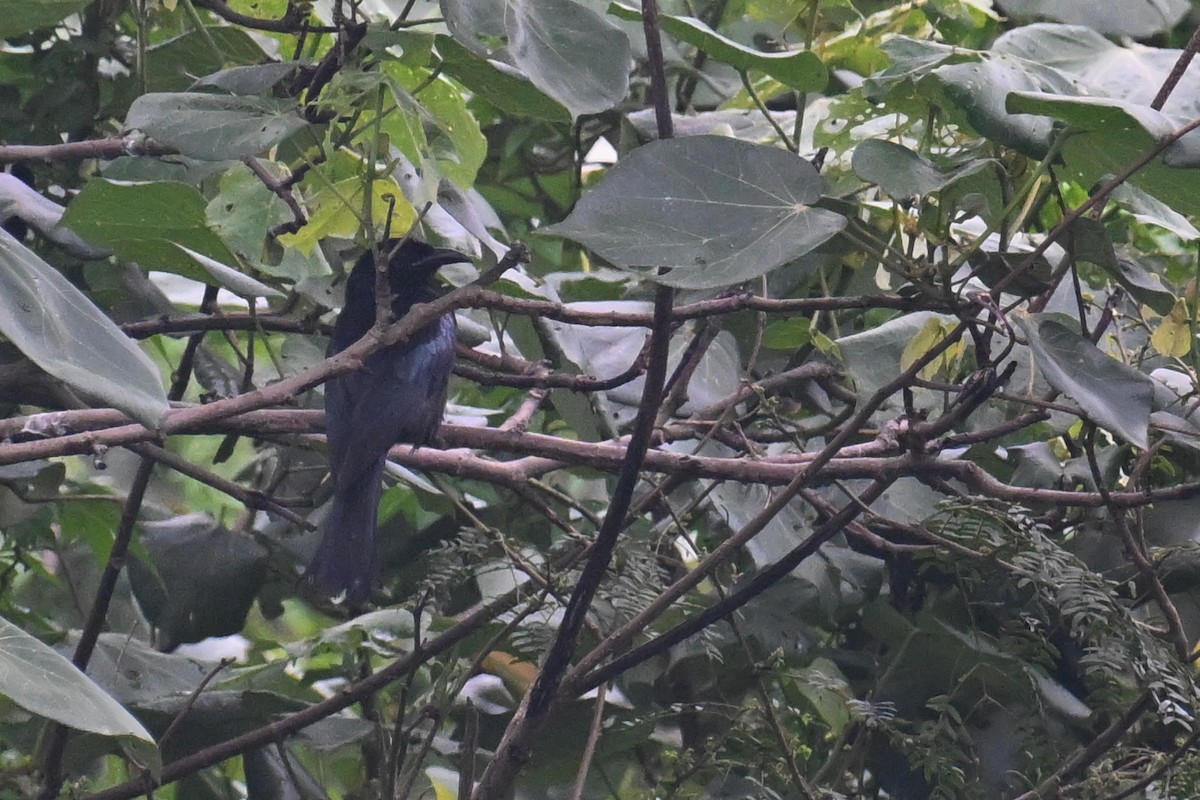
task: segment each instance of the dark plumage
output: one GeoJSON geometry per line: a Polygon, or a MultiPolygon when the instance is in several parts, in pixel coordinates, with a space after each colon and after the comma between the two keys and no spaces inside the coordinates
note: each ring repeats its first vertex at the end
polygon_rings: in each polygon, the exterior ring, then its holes
{"type": "MultiPolygon", "coordinates": [[[[376,518],[386,454],[394,443],[428,444],[436,434],[443,414],[454,355],[456,324],[452,313],[423,328],[407,341],[384,348],[368,356],[360,370],[330,380],[325,387],[326,426],[334,497],[324,536],[304,576],[333,597],[344,592],[348,604],[358,605],[367,599],[374,574],[376,518]]],[[[407,239],[400,245],[393,240],[380,245],[381,254],[391,253],[389,275],[395,318],[401,318],[414,304],[434,299],[429,282],[440,266],[468,260],[463,254],[407,239]]],[[[328,350],[330,355],[340,352],[362,337],[373,326],[376,314],[374,257],[369,251],[357,261],[347,281],[344,306],[336,321],[328,350]]]]}

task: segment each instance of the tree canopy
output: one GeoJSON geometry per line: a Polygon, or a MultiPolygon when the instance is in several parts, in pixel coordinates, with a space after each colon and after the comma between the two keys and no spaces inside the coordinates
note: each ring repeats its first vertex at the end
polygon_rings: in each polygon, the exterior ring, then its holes
{"type": "Polygon", "coordinates": [[[0,642],[0,797],[163,798],[905,798],[1196,797],[1199,778],[1195,643],[1200,634],[1200,351],[1200,191],[1200,11],[1184,0],[714,0],[636,4],[580,0],[0,0],[0,642]],[[448,312],[458,319],[457,362],[437,443],[391,448],[379,513],[384,548],[368,607],[350,608],[300,581],[330,503],[322,385],[448,312]],[[472,261],[442,268],[439,295],[330,358],[325,346],[355,258],[405,235],[464,252],[472,261]]]}

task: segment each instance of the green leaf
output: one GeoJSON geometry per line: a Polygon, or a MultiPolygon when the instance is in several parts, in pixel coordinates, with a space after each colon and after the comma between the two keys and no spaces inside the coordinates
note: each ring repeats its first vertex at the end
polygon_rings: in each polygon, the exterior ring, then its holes
{"type": "Polygon", "coordinates": [[[977,51],[955,47],[948,44],[903,36],[895,36],[882,43],[881,48],[891,62],[887,67],[864,81],[863,87],[868,97],[878,98],[899,84],[914,82],[940,64],[977,61],[981,54],[977,51]]]}
{"type": "MultiPolygon", "coordinates": [[[[764,52],[747,47],[719,34],[701,20],[688,16],[661,15],[659,19],[663,30],[682,41],[699,49],[713,59],[743,71],[753,70],[762,72],[797,90],[809,92],[824,91],[828,82],[828,71],[822,61],[811,51],[764,52]]],[[[608,8],[608,13],[622,20],[641,23],[642,18],[640,10],[614,1],[608,8]]]]}
{"type": "Polygon", "coordinates": [[[115,107],[126,107],[145,91],[156,92],[184,91],[196,83],[196,76],[208,76],[235,65],[261,65],[269,56],[248,32],[233,26],[214,26],[187,32],[147,48],[145,73],[146,85],[143,90],[136,77],[128,76],[118,82],[117,93],[125,100],[115,107]]]}
{"type": "Polygon", "coordinates": [[[359,615],[343,623],[326,628],[319,637],[321,644],[332,644],[342,648],[364,644],[375,647],[382,654],[388,654],[388,647],[393,654],[396,649],[405,649],[410,647],[414,631],[414,619],[409,611],[397,608],[375,610],[359,615]]]}
{"type": "Polygon", "coordinates": [[[808,317],[796,317],[771,323],[764,329],[762,340],[762,346],[770,349],[794,351],[807,344],[812,340],[812,320],[808,317]]]}
{"type": "Polygon", "coordinates": [[[853,691],[844,675],[835,662],[820,656],[796,675],[795,688],[811,706],[821,720],[825,722],[835,736],[840,734],[852,721],[846,700],[853,695],[853,691]]]}
{"type": "MultiPolygon", "coordinates": [[[[930,351],[955,330],[955,321],[938,317],[930,317],[915,336],[910,339],[902,352],[899,364],[901,370],[907,370],[920,358],[930,351]]],[[[931,380],[941,374],[951,377],[953,369],[965,350],[965,345],[960,336],[959,340],[921,369],[918,375],[922,379],[931,380]]]]}
{"type": "MultiPolygon", "coordinates": [[[[1128,101],[1138,105],[1149,106],[1182,54],[1178,49],[1145,47],[1134,44],[1120,46],[1090,28],[1075,25],[1037,24],[1008,31],[994,43],[993,52],[1011,55],[1052,68],[1074,78],[1085,87],[1086,94],[1128,101]]],[[[1200,72],[1187,70],[1162,109],[1168,113],[1193,117],[1200,109],[1200,72]]]]}
{"type": "Polygon", "coordinates": [[[206,201],[196,188],[180,183],[166,182],[126,185],[93,178],[70,204],[62,222],[86,240],[110,249],[121,259],[138,263],[143,268],[176,273],[208,284],[219,284],[240,295],[268,296],[274,291],[227,265],[238,263],[236,256],[218,235],[207,226],[206,201]],[[196,256],[209,259],[201,263],[196,256]]]}
{"type": "MultiPolygon", "coordinates": [[[[699,135],[719,135],[760,144],[777,144],[780,140],[778,129],[792,130],[797,116],[794,111],[772,111],[770,120],[756,108],[747,109],[730,108],[711,111],[703,111],[685,115],[673,114],[673,135],[680,137],[699,135]]],[[[653,108],[644,108],[627,114],[626,118],[636,131],[643,142],[657,138],[657,126],[656,113],[653,108]]]]}
{"type": "Polygon", "coordinates": [[[1050,92],[1063,95],[1080,95],[1078,79],[1039,63],[1006,53],[971,50],[896,36],[881,45],[893,62],[891,66],[864,83],[864,91],[869,98],[878,101],[915,93],[925,102],[942,110],[953,123],[966,125],[990,139],[1036,157],[1043,156],[1049,147],[1054,125],[1048,120],[1016,114],[1005,108],[1005,99],[1009,93],[1019,91],[1050,92]]]}
{"type": "Polygon", "coordinates": [[[202,160],[234,160],[259,155],[308,125],[291,101],[270,98],[229,96],[203,93],[180,92],[176,93],[151,93],[140,96],[131,105],[125,121],[125,130],[139,130],[161,144],[178,149],[183,155],[202,160]]]}
{"type": "Polygon", "coordinates": [[[1147,106],[1112,98],[1063,95],[1041,92],[1017,92],[1007,98],[1006,106],[1009,112],[1052,116],[1070,125],[1073,130],[1086,131],[1116,130],[1123,131],[1143,131],[1155,138],[1160,138],[1170,133],[1176,126],[1168,116],[1147,106]]]}
{"type": "Polygon", "coordinates": [[[432,61],[433,49],[436,37],[433,33],[410,28],[397,30],[392,30],[388,27],[373,25],[368,28],[362,42],[362,47],[369,49],[383,59],[397,58],[401,62],[411,67],[429,67],[432,61]]]}
{"type": "Polygon", "coordinates": [[[1175,294],[1163,284],[1157,275],[1131,260],[1120,258],[1115,261],[1116,270],[1113,274],[1114,279],[1129,292],[1132,297],[1159,313],[1165,313],[1171,309],[1175,300],[1175,294]]]}
{"type": "MultiPolygon", "coordinates": [[[[326,163],[309,171],[303,183],[310,215],[308,224],[295,234],[284,234],[278,240],[286,246],[299,248],[302,252],[311,253],[324,238],[335,236],[351,238],[361,230],[367,180],[362,176],[364,165],[360,159],[346,151],[338,151],[326,163]]],[[[417,219],[417,211],[405,197],[402,188],[391,178],[378,178],[370,182],[372,223],[380,230],[389,225],[393,237],[410,231],[417,219]]]]}
{"type": "Polygon", "coordinates": [[[1193,343],[1192,326],[1187,314],[1186,304],[1181,299],[1176,309],[1165,315],[1151,335],[1151,343],[1160,354],[1172,357],[1183,358],[1190,352],[1193,343]]]}
{"type": "Polygon", "coordinates": [[[1048,91],[1064,95],[1076,92],[1076,87],[1067,76],[1041,65],[1006,55],[982,54],[980,60],[970,63],[946,64],[935,69],[918,83],[919,90],[925,93],[926,97],[952,110],[956,109],[964,120],[983,136],[1035,157],[1042,157],[1049,147],[1054,127],[1048,120],[1015,114],[1005,107],[1005,99],[1011,92],[1028,91],[1048,91]]]}
{"type": "Polygon", "coordinates": [[[597,187],[583,197],[569,217],[561,223],[542,229],[543,233],[566,237],[581,243],[618,267],[639,271],[648,279],[676,287],[709,288],[731,285],[764,274],[813,250],[841,230],[847,222],[840,214],[812,207],[825,188],[822,179],[808,162],[784,150],[716,136],[698,136],[650,143],[636,150],[611,168],[597,187]]]}
{"type": "Polygon", "coordinates": [[[121,410],[149,427],[157,427],[169,408],[157,367],[149,357],[59,272],[51,267],[5,232],[0,232],[0,332],[42,369],[88,395],[121,410]]]}
{"type": "Polygon", "coordinates": [[[901,199],[923,196],[943,189],[958,179],[979,172],[993,163],[987,159],[975,159],[955,169],[943,170],[921,155],[899,144],[881,139],[872,139],[861,142],[855,149],[852,159],[852,169],[865,181],[878,184],[883,191],[894,198],[901,199]]]}
{"type": "Polygon", "coordinates": [[[1160,314],[1166,315],[1174,308],[1176,301],[1174,293],[1164,286],[1158,277],[1131,260],[1118,258],[1113,245],[1103,224],[1097,220],[1084,217],[1075,221],[1070,227],[1071,243],[1076,259],[1092,263],[1098,266],[1128,291],[1136,299],[1160,314]]]}
{"type": "MultiPolygon", "coordinates": [[[[921,311],[900,316],[858,333],[843,336],[836,340],[849,374],[858,393],[863,396],[869,396],[895,377],[902,369],[901,364],[912,341],[930,328],[932,322],[940,326],[953,325],[955,318],[926,311],[921,311]]],[[[914,390],[920,401],[925,396],[927,390],[918,387],[914,390]]],[[[888,406],[896,401],[889,399],[888,406]]]]}
{"type": "Polygon", "coordinates": [[[531,81],[533,85],[568,109],[572,118],[608,110],[624,99],[628,89],[628,73],[632,55],[630,43],[626,35],[590,9],[571,0],[523,0],[517,3],[498,0],[441,0],[441,7],[448,26],[455,39],[478,55],[505,60],[531,81]]]}
{"type": "Polygon", "coordinates": [[[0,0],[0,38],[8,38],[31,31],[56,25],[60,21],[89,5],[90,0],[0,0]]]}
{"type": "MultiPolygon", "coordinates": [[[[319,254],[307,257],[295,248],[281,248],[282,254],[273,256],[270,252],[275,242],[270,231],[294,218],[284,202],[244,165],[238,165],[221,175],[219,190],[206,205],[206,217],[208,224],[241,259],[259,271],[297,283],[307,277],[328,274],[328,269],[319,254]]],[[[284,166],[263,160],[259,165],[278,178],[286,174],[284,166]]]]}
{"type": "MultiPolygon", "coordinates": [[[[1007,98],[1007,107],[1010,112],[1029,115],[1037,114],[1053,117],[1068,124],[1072,130],[1061,151],[1067,177],[1087,186],[1121,171],[1136,160],[1150,147],[1177,127],[1170,117],[1149,107],[1114,99],[1018,91],[1007,98]]],[[[1176,167],[1198,165],[1188,136],[1167,147],[1165,155],[1175,157],[1174,165],[1159,158],[1132,176],[1131,183],[1183,214],[1200,214],[1200,194],[1195,191],[1197,173],[1176,167]]]]}
{"type": "MultiPolygon", "coordinates": [[[[213,662],[176,654],[171,654],[155,651],[147,644],[126,634],[107,632],[99,637],[89,667],[89,674],[94,681],[120,703],[149,719],[145,712],[156,708],[173,709],[185,704],[194,693],[196,688],[213,669],[213,662]]],[[[219,680],[198,698],[203,703],[224,680],[219,680]]]]}
{"type": "Polygon", "coordinates": [[[238,295],[245,298],[264,297],[284,297],[283,293],[244,274],[231,267],[182,245],[176,243],[176,247],[211,276],[213,280],[238,295]]]}
{"type": "Polygon", "coordinates": [[[1110,195],[1111,199],[1127,208],[1136,220],[1144,224],[1157,226],[1167,230],[1186,241],[1194,241],[1200,238],[1200,231],[1190,223],[1186,217],[1151,195],[1128,184],[1122,184],[1110,195]]]}
{"type": "Polygon", "coordinates": [[[467,101],[457,86],[443,78],[430,79],[430,73],[423,69],[414,69],[398,62],[386,64],[385,69],[403,88],[397,88],[397,101],[401,108],[401,113],[407,112],[420,122],[424,139],[423,148],[426,152],[408,156],[415,163],[431,155],[435,160],[441,173],[462,187],[470,188],[487,154],[487,142],[480,129],[479,123],[467,108],[467,101]],[[414,91],[420,86],[419,104],[409,92],[414,91]]]}
{"type": "Polygon", "coordinates": [[[487,59],[472,52],[450,36],[440,35],[436,37],[437,50],[442,60],[443,71],[452,77],[476,95],[511,115],[564,123],[571,122],[571,116],[564,106],[548,96],[527,80],[500,69],[487,59]]]}
{"type": "Polygon", "coordinates": [[[628,89],[628,76],[632,53],[627,36],[590,9],[569,0],[526,0],[506,5],[505,23],[509,40],[508,49],[515,65],[523,71],[537,87],[564,105],[574,117],[608,110],[624,99],[628,89]]]}
{"type": "Polygon", "coordinates": [[[490,58],[495,54],[499,57],[506,37],[505,20],[506,3],[501,0],[439,0],[440,11],[453,38],[470,51],[483,57],[490,58]]]}
{"type": "Polygon", "coordinates": [[[1072,399],[1093,422],[1142,449],[1148,448],[1148,429],[1153,393],[1153,382],[1142,373],[1108,356],[1091,342],[1068,328],[1053,315],[1040,314],[1016,319],[1026,336],[1038,367],[1049,384],[1072,399]]]}
{"type": "Polygon", "coordinates": [[[1092,0],[999,0],[998,4],[1005,13],[1012,17],[1044,18],[1087,26],[1101,33],[1141,38],[1168,31],[1178,23],[1192,6],[1185,0],[1125,0],[1119,3],[1105,3],[1092,0]]]}
{"type": "Polygon", "coordinates": [[[234,95],[260,95],[269,92],[284,79],[298,72],[299,64],[293,61],[286,61],[233,67],[224,69],[195,81],[194,88],[211,87],[223,90],[234,95]]]}
{"type": "Polygon", "coordinates": [[[249,750],[243,754],[243,767],[245,774],[247,797],[262,798],[319,798],[328,796],[317,779],[283,746],[268,746],[249,750]]]}
{"type": "Polygon", "coordinates": [[[3,618],[0,618],[0,693],[28,711],[78,730],[119,738],[143,764],[156,771],[162,764],[153,738],[127,710],[59,653],[3,618]]]}

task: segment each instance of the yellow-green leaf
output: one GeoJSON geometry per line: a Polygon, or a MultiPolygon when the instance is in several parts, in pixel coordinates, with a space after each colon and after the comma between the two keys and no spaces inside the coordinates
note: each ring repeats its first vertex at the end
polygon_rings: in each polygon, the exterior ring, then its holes
{"type": "MultiPolygon", "coordinates": [[[[907,370],[920,358],[953,332],[954,327],[951,322],[937,318],[929,318],[918,334],[911,339],[902,352],[900,366],[902,370],[907,370]]],[[[949,375],[964,352],[964,345],[961,339],[922,368],[918,375],[921,379],[930,380],[941,374],[949,375]]]]}
{"type": "Polygon", "coordinates": [[[1189,353],[1192,345],[1191,327],[1186,317],[1186,305],[1180,300],[1168,316],[1164,318],[1151,335],[1151,342],[1155,349],[1164,356],[1177,357],[1184,357],[1189,353]]]}

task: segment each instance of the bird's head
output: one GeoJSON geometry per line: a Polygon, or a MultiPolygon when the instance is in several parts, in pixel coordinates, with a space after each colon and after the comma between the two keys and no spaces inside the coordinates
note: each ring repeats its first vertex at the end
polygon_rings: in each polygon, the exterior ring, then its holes
{"type": "Polygon", "coordinates": [[[435,247],[426,243],[411,239],[397,240],[384,241],[379,247],[380,254],[389,259],[389,273],[393,293],[400,294],[405,287],[424,286],[442,266],[454,263],[469,262],[469,257],[455,250],[435,247]]]}
{"type": "Polygon", "coordinates": [[[399,240],[394,239],[381,242],[376,249],[365,252],[356,263],[346,284],[346,307],[374,308],[375,302],[375,252],[388,259],[390,283],[396,316],[400,316],[414,303],[425,299],[429,282],[438,269],[448,264],[470,261],[469,257],[455,250],[440,248],[412,239],[399,240]]]}

